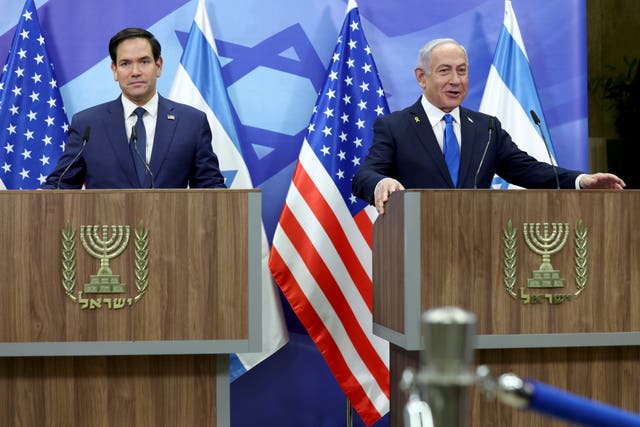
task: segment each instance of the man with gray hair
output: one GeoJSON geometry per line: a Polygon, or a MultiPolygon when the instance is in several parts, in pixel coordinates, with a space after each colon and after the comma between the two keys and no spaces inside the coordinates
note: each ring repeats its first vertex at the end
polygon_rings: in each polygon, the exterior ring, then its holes
{"type": "Polygon", "coordinates": [[[414,71],[417,82],[422,89],[422,96],[412,106],[376,120],[374,127],[374,141],[365,160],[353,179],[352,186],[354,195],[374,205],[380,214],[384,214],[384,205],[392,192],[409,188],[489,188],[495,173],[511,183],[525,188],[622,189],[626,184],[615,175],[607,173],[588,174],[553,166],[537,160],[518,148],[497,118],[460,106],[467,94],[469,79],[469,66],[466,51],[456,40],[446,38],[429,41],[419,52],[418,63],[414,71]]]}

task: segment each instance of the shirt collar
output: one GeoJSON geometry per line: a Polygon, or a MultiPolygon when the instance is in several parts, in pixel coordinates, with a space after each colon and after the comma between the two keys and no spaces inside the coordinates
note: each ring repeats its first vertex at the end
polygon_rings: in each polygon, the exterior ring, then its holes
{"type": "MultiPolygon", "coordinates": [[[[157,91],[150,100],[146,104],[142,106],[150,116],[155,117],[157,116],[159,97],[157,91]]],[[[124,96],[121,96],[121,99],[124,111],[125,118],[130,117],[138,106],[124,96]]]]}
{"type": "MultiPolygon", "coordinates": [[[[421,104],[429,120],[432,127],[436,126],[437,124],[441,122],[443,118],[446,113],[433,105],[427,99],[423,94],[421,100],[421,104]]],[[[456,122],[460,124],[460,109],[461,108],[457,107],[450,112],[456,122]]]]}

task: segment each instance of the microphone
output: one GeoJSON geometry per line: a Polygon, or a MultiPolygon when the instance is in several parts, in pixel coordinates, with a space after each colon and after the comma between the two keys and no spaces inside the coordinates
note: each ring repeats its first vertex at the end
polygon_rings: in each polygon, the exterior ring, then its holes
{"type": "Polygon", "coordinates": [[[474,189],[477,189],[477,180],[482,167],[489,147],[491,143],[492,138],[493,126],[493,121],[494,119],[491,115],[489,119],[488,138],[487,143],[486,143],[484,151],[480,161],[474,178],[474,189]]]}
{"type": "Polygon", "coordinates": [[[534,122],[537,126],[539,130],[541,135],[551,163],[556,181],[557,189],[560,189],[559,179],[556,166],[553,160],[548,144],[541,126],[541,122],[534,110],[530,110],[530,114],[534,122]]]}
{"type": "Polygon", "coordinates": [[[142,156],[138,149],[137,144],[137,133],[135,125],[132,128],[130,144],[133,142],[133,147],[135,152],[137,156],[144,166],[146,171],[150,175],[151,181],[151,188],[155,188],[155,183],[154,176],[150,169],[145,157],[142,156]]]}
{"type": "Polygon", "coordinates": [[[68,171],[72,165],[76,163],[76,162],[82,154],[85,148],[90,136],[90,131],[91,129],[89,125],[85,129],[82,139],[82,144],[80,149],[78,152],[67,166],[60,175],[58,180],[56,189],[60,189],[62,180],[64,176],[68,171]]]}

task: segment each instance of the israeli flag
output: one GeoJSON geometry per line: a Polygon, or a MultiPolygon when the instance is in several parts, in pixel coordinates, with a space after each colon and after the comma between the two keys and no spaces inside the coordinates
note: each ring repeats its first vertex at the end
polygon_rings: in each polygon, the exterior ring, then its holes
{"type": "MultiPolygon", "coordinates": [[[[506,0],[503,26],[496,47],[492,64],[479,109],[480,111],[497,117],[518,147],[540,161],[556,164],[556,158],[553,148],[524,44],[513,8],[510,0],[506,0]],[[548,143],[548,150],[538,127],[531,117],[531,110],[540,118],[542,130],[548,143]]],[[[519,188],[496,176],[493,181],[492,188],[519,188]]]]}
{"type": "MultiPolygon", "coordinates": [[[[228,188],[237,189],[248,189],[253,187],[248,169],[242,156],[233,119],[231,105],[223,79],[217,50],[204,0],[199,0],[195,17],[170,91],[169,98],[175,101],[190,105],[205,112],[212,130],[214,151],[218,157],[221,170],[228,188]]],[[[232,381],[279,349],[289,341],[281,306],[279,295],[268,268],[269,247],[263,226],[262,234],[262,352],[231,355],[230,376],[232,381]]]]}

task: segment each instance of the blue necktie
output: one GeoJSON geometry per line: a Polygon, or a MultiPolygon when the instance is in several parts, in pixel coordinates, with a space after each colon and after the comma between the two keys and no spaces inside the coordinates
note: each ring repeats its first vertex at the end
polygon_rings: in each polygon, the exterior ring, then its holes
{"type": "Polygon", "coordinates": [[[146,111],[143,107],[137,107],[134,111],[137,117],[137,120],[135,124],[135,128],[137,137],[135,149],[138,153],[132,152],[136,169],[141,188],[144,187],[146,172],[145,161],[142,159],[146,159],[146,131],[142,117],[146,111]]]}
{"type": "Polygon", "coordinates": [[[459,146],[453,127],[453,118],[451,114],[444,114],[445,126],[443,148],[445,160],[452,179],[454,188],[457,187],[460,158],[459,146]]]}

